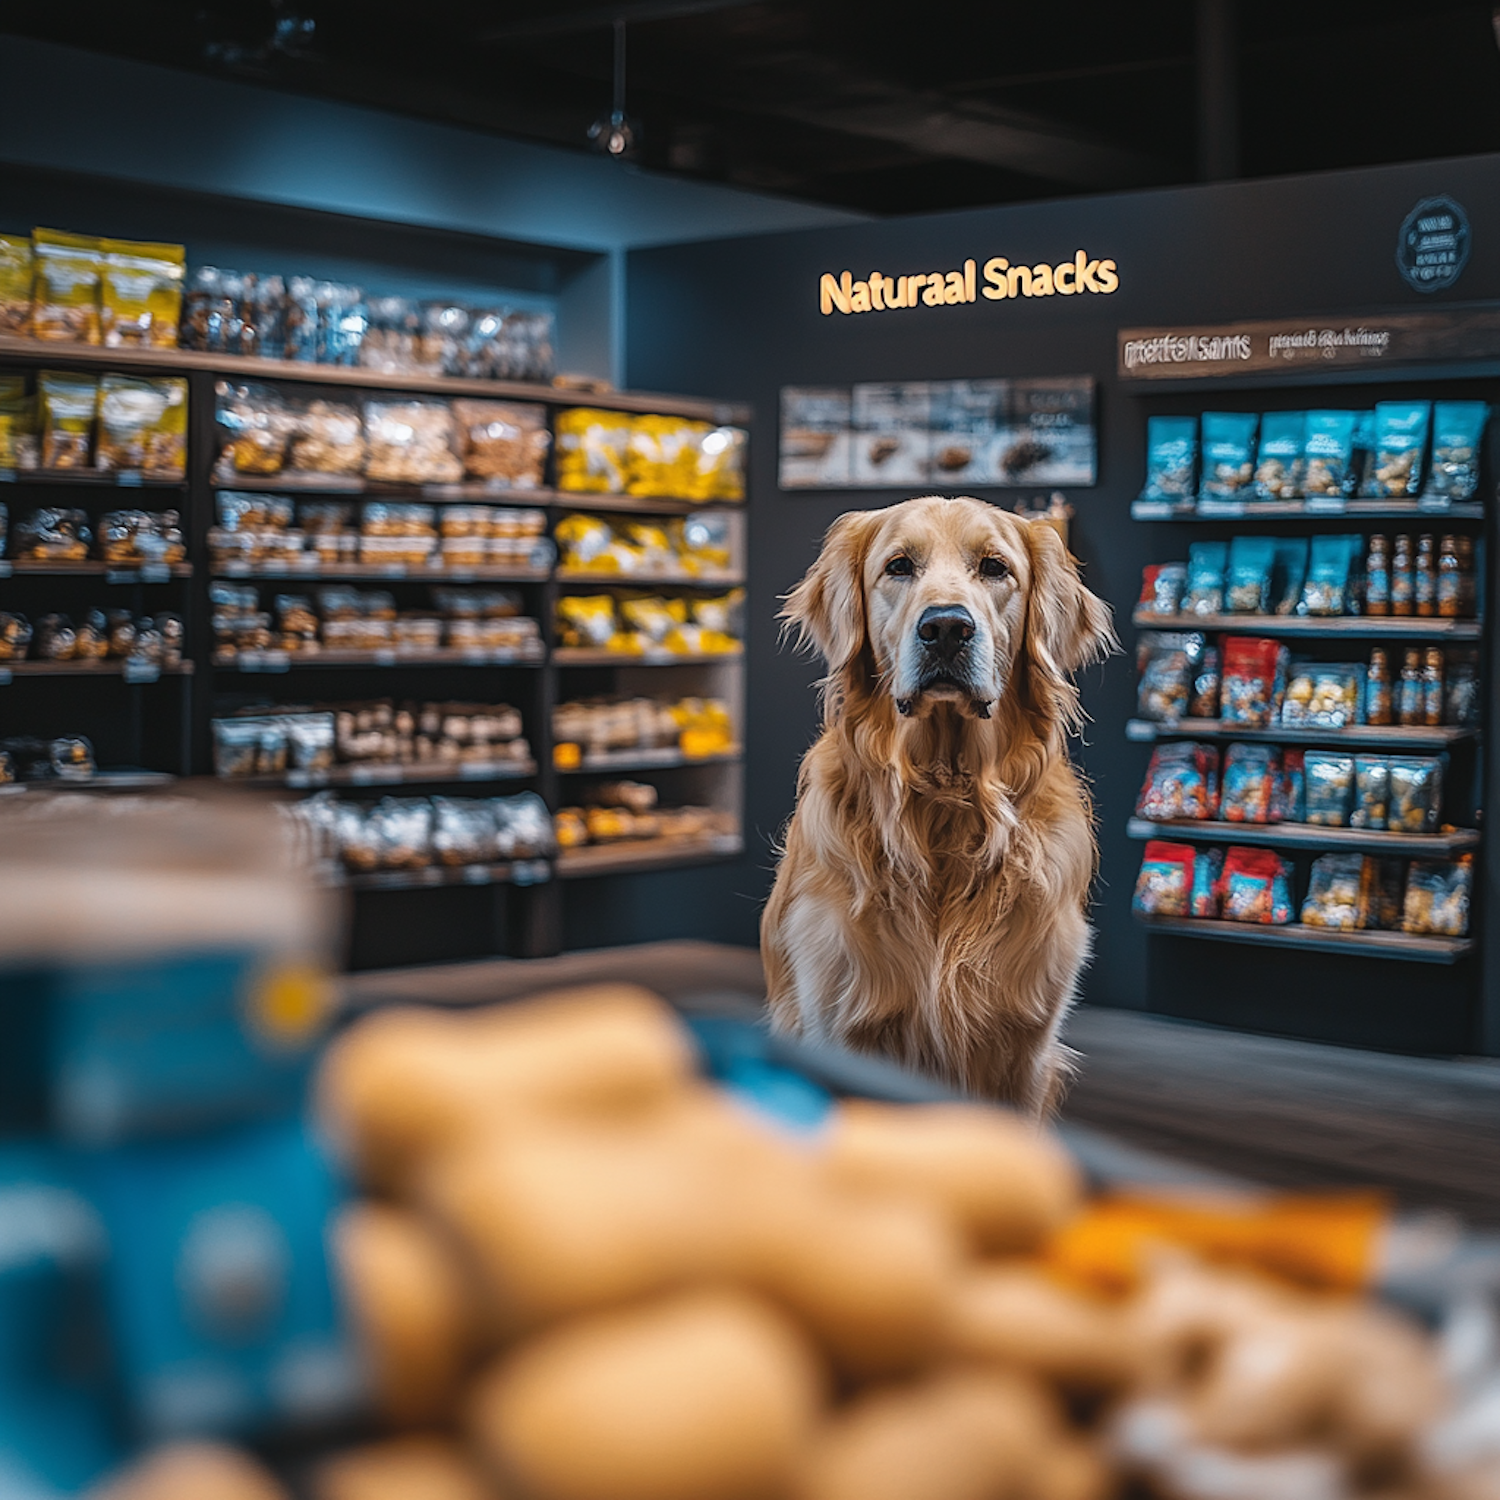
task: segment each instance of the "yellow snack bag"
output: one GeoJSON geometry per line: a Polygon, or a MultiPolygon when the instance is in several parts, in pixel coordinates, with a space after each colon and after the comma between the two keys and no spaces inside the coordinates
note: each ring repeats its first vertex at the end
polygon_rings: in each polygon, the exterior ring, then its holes
{"type": "Polygon", "coordinates": [[[33,470],[39,466],[39,445],[37,427],[37,398],[19,394],[0,399],[0,470],[33,470]]]}
{"type": "Polygon", "coordinates": [[[41,465],[49,469],[77,469],[90,467],[99,390],[96,377],[68,372],[43,370],[38,378],[38,392],[43,432],[41,465]]]}
{"type": "Polygon", "coordinates": [[[690,498],[698,445],[710,429],[707,423],[684,418],[646,414],[633,418],[628,449],[627,491],[636,495],[690,498]]]}
{"type": "Polygon", "coordinates": [[[744,471],[748,435],[744,429],[730,426],[720,426],[704,432],[697,446],[696,461],[687,498],[699,500],[744,500],[744,471]]]}
{"type": "Polygon", "coordinates": [[[100,242],[95,238],[40,228],[33,232],[34,272],[30,331],[33,337],[43,341],[101,344],[99,297],[102,261],[100,242]]]}
{"type": "Polygon", "coordinates": [[[686,601],[679,598],[669,599],[656,596],[645,596],[623,600],[619,609],[623,620],[650,643],[659,646],[667,644],[675,629],[687,621],[688,611],[686,601]]]}
{"type": "Polygon", "coordinates": [[[30,236],[0,235],[0,334],[25,337],[30,331],[34,262],[32,244],[30,236]]]}
{"type": "Polygon", "coordinates": [[[601,648],[609,645],[616,628],[614,601],[610,595],[564,596],[558,599],[556,617],[559,644],[565,646],[601,648]]]}
{"type": "Polygon", "coordinates": [[[745,597],[744,588],[736,588],[721,596],[694,600],[693,613],[694,622],[708,630],[725,637],[734,638],[740,634],[741,626],[740,618],[745,597]]]}
{"type": "Polygon", "coordinates": [[[571,408],[558,413],[556,418],[557,482],[559,490],[577,493],[621,493],[626,490],[627,452],[632,422],[627,414],[589,408],[571,408]]]}
{"type": "Polygon", "coordinates": [[[105,239],[98,242],[102,257],[100,288],[101,328],[104,345],[111,347],[173,348],[177,347],[182,304],[182,284],[185,267],[185,247],[178,245],[105,239]]]}
{"type": "Polygon", "coordinates": [[[185,442],[187,399],[187,380],[179,378],[149,379],[107,373],[99,383],[99,430],[96,464],[100,469],[138,470],[153,477],[182,478],[185,474],[185,442]]]}
{"type": "Polygon", "coordinates": [[[614,533],[608,523],[597,517],[571,513],[558,522],[555,532],[562,564],[566,568],[611,573],[620,572],[620,559],[614,548],[614,533]]]}

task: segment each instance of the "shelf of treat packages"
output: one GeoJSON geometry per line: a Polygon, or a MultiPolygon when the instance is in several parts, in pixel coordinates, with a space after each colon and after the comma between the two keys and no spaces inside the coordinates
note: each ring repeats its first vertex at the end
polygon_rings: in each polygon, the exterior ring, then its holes
{"type": "Polygon", "coordinates": [[[453,648],[422,650],[401,650],[393,648],[366,650],[321,649],[316,651],[244,650],[215,651],[213,663],[216,668],[252,673],[280,673],[295,669],[365,667],[444,666],[513,666],[536,667],[543,664],[544,654],[538,644],[528,650],[504,650],[453,648]]]}
{"type": "Polygon", "coordinates": [[[308,553],[305,562],[219,562],[212,565],[211,573],[214,578],[235,579],[385,581],[420,581],[442,583],[490,582],[525,583],[545,582],[552,576],[550,570],[481,565],[430,568],[402,563],[377,564],[323,562],[316,553],[308,553]]]}
{"type": "Polygon", "coordinates": [[[1139,521],[1246,520],[1282,521],[1340,519],[1388,520],[1429,517],[1459,520],[1483,520],[1486,510],[1480,502],[1452,501],[1440,497],[1424,499],[1353,499],[1340,503],[1301,500],[1283,501],[1214,501],[1175,505],[1169,501],[1137,500],[1132,503],[1132,518],[1139,521]]]}
{"type": "Polygon", "coordinates": [[[583,390],[550,384],[385,371],[354,365],[334,365],[189,350],[102,346],[71,342],[41,341],[24,337],[0,336],[0,363],[7,360],[61,367],[108,368],[177,373],[201,371],[235,377],[285,380],[305,384],[443,395],[489,396],[572,407],[583,406],[623,412],[677,416],[713,422],[745,422],[749,413],[742,406],[688,397],[627,392],[583,390]]]}
{"type": "Polygon", "coordinates": [[[413,869],[363,872],[351,872],[337,868],[328,871],[322,879],[326,885],[358,891],[402,891],[457,886],[480,886],[502,884],[528,886],[546,882],[551,878],[551,866],[545,858],[481,864],[453,865],[431,865],[413,869]]]}
{"type": "Polygon", "coordinates": [[[743,852],[743,840],[739,834],[706,833],[582,846],[560,852],[556,861],[557,876],[563,879],[647,871],[735,856],[743,852]]]}
{"type": "Polygon", "coordinates": [[[745,581],[744,573],[730,570],[719,572],[643,572],[636,574],[604,573],[587,569],[559,567],[554,575],[558,582],[602,588],[638,588],[663,585],[697,588],[724,588],[742,585],[745,581]]]}
{"type": "Polygon", "coordinates": [[[564,666],[665,666],[700,663],[737,661],[743,658],[743,647],[737,644],[732,650],[701,652],[674,652],[663,650],[636,652],[589,647],[553,647],[552,664],[564,666]]]}
{"type": "Polygon", "coordinates": [[[293,769],[280,776],[224,777],[235,785],[300,789],[346,786],[381,786],[451,784],[462,782],[491,782],[527,779],[537,774],[537,763],[528,759],[522,760],[452,762],[441,765],[383,764],[342,764],[322,769],[293,769]]]}
{"type": "Polygon", "coordinates": [[[1249,728],[1215,719],[1183,718],[1168,723],[1132,718],[1126,725],[1126,739],[1143,743],[1178,738],[1241,740],[1296,744],[1370,746],[1391,749],[1440,749],[1477,737],[1479,730],[1472,726],[1353,725],[1343,729],[1276,726],[1265,728],[1249,728]]]}
{"type": "Polygon", "coordinates": [[[51,660],[0,660],[0,685],[6,684],[14,677],[122,677],[128,682],[151,682],[166,676],[192,676],[195,664],[189,659],[169,666],[152,662],[123,658],[103,661],[51,660]]]}
{"type": "Polygon", "coordinates": [[[1127,824],[1127,834],[1131,839],[1145,840],[1174,836],[1187,840],[1348,852],[1403,854],[1415,857],[1449,858],[1464,851],[1477,848],[1481,837],[1476,829],[1459,829],[1431,834],[1414,834],[1291,823],[1262,824],[1190,819],[1157,820],[1133,817],[1127,824]]]}
{"type": "Polygon", "coordinates": [[[557,503],[556,492],[543,488],[509,488],[489,480],[405,484],[392,481],[366,479],[358,475],[287,470],[273,475],[244,474],[216,468],[211,481],[215,489],[236,491],[336,496],[347,495],[432,502],[483,502],[519,506],[544,507],[557,503]]]}
{"type": "Polygon", "coordinates": [[[1407,616],[1297,616],[1246,614],[1161,614],[1138,608],[1131,617],[1137,627],[1161,630],[1188,630],[1209,633],[1221,632],[1247,636],[1399,639],[1480,640],[1483,626],[1479,620],[1407,616]]]}
{"type": "Polygon", "coordinates": [[[702,765],[736,763],[743,759],[743,747],[736,745],[722,750],[700,755],[689,755],[677,747],[635,748],[584,755],[576,764],[565,764],[563,756],[555,755],[556,769],[562,775],[583,774],[611,771],[635,771],[668,769],[702,765]]]}
{"type": "Polygon", "coordinates": [[[148,475],[132,470],[99,470],[91,468],[47,469],[28,469],[0,468],[0,483],[23,485],[69,486],[82,485],[132,489],[184,489],[188,483],[185,477],[148,475]]]}
{"type": "Polygon", "coordinates": [[[187,563],[120,563],[95,560],[68,562],[25,559],[0,560],[0,579],[15,576],[97,576],[112,584],[159,583],[193,576],[193,566],[187,563]]]}
{"type": "Polygon", "coordinates": [[[1267,925],[1209,918],[1136,916],[1146,929],[1181,936],[1231,941],[1316,951],[1452,965],[1470,953],[1474,947],[1472,939],[1419,935],[1383,930],[1340,930],[1308,926],[1301,924],[1267,925]]]}

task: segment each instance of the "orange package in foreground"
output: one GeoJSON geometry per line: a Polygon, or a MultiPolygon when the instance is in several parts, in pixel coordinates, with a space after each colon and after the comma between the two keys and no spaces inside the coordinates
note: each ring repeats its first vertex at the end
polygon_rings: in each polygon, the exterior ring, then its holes
{"type": "Polygon", "coordinates": [[[1092,1288],[1119,1293],[1132,1291],[1141,1280],[1154,1254],[1166,1246],[1191,1250],[1212,1261],[1252,1266],[1314,1288],[1349,1291],[1368,1288],[1374,1280],[1381,1235],[1391,1220],[1391,1202],[1386,1195],[1370,1190],[1334,1194],[1207,1198],[1150,1197],[1125,1194],[1102,1197],[1055,1236],[1042,1253],[1045,1263],[1064,1278],[1092,1288]]]}

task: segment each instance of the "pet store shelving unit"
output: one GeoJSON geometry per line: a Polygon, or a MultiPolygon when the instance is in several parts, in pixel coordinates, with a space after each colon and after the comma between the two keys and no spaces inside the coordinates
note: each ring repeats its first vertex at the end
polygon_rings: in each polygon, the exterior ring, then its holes
{"type": "MultiPolygon", "coordinates": [[[[1481,827],[1486,737],[1481,727],[1354,726],[1344,729],[1283,728],[1245,729],[1212,720],[1185,718],[1171,724],[1129,719],[1126,740],[1145,743],[1170,740],[1252,741],[1313,747],[1381,749],[1448,756],[1444,793],[1446,832],[1423,836],[1290,824],[1255,825],[1233,822],[1129,818],[1125,832],[1133,841],[1160,838],[1266,846],[1290,851],[1298,865],[1298,893],[1305,884],[1305,863],[1318,853],[1344,851],[1444,860],[1464,851],[1475,855],[1469,937],[1453,938],[1371,930],[1336,931],[1293,924],[1277,927],[1201,918],[1138,918],[1150,934],[1444,965],[1474,960],[1480,921],[1484,839],[1481,827]]],[[[1487,593],[1489,506],[1481,501],[1444,504],[1414,499],[1351,499],[1341,504],[1320,500],[1175,503],[1135,500],[1131,513],[1137,522],[1170,524],[1157,560],[1185,556],[1193,532],[1223,539],[1241,528],[1287,527],[1290,533],[1322,531],[1451,531],[1472,536],[1476,544],[1476,619],[1405,617],[1162,616],[1136,609],[1132,623],[1139,629],[1249,635],[1285,639],[1294,649],[1331,659],[1341,642],[1386,642],[1417,647],[1460,643],[1480,648],[1479,681],[1487,685],[1490,659],[1487,593]]],[[[1147,412],[1199,415],[1211,409],[1260,410],[1309,406],[1367,406],[1384,399],[1500,398],[1493,370],[1470,370],[1458,364],[1450,371],[1331,372],[1317,379],[1263,376],[1160,380],[1132,391],[1143,420],[1147,412]]],[[[1495,492],[1496,421],[1487,432],[1481,496],[1495,492]]],[[[1488,694],[1483,691],[1480,724],[1488,724],[1488,694]]],[[[1286,970],[1286,983],[1297,987],[1296,970],[1286,970]]]]}
{"type": "MultiPolygon", "coordinates": [[[[733,511],[733,566],[707,576],[655,575],[629,579],[631,588],[718,591],[744,583],[744,505],[612,494],[565,494],[551,486],[514,492],[483,482],[407,486],[346,478],[216,477],[215,385],[220,379],[257,380],[305,394],[479,396],[541,404],[549,413],[579,405],[747,425],[746,408],[693,398],[630,392],[588,393],[517,382],[434,377],[175,350],[108,349],[0,336],[0,370],[57,369],[186,376],[189,390],[187,477],[182,483],[141,482],[139,476],[0,471],[0,500],[17,509],[64,502],[97,514],[133,502],[182,511],[189,561],[170,568],[0,562],[0,608],[80,610],[116,602],[143,614],[172,608],[184,617],[186,649],[181,669],[141,674],[121,663],[0,662],[0,733],[88,733],[103,763],[124,762],[185,777],[212,775],[212,718],[238,699],[349,701],[377,697],[508,702],[519,708],[534,758],[439,769],[345,766],[247,782],[292,793],[333,786],[360,797],[406,786],[463,796],[536,789],[551,810],[579,799],[590,775],[633,775],[656,784],[664,805],[703,804],[742,820],[743,653],[635,656],[551,645],[556,599],[569,586],[613,592],[622,581],[560,568],[213,564],[206,544],[219,489],[258,490],[294,497],[349,496],[544,508],[552,523],[568,511],[671,517],[716,507],[733,511]],[[535,654],[459,651],[324,651],[304,658],[268,650],[216,660],[210,627],[209,586],[217,578],[289,584],[366,580],[402,592],[414,585],[501,582],[518,587],[544,638],[535,654]],[[554,765],[552,715],[559,702],[601,694],[711,696],[728,701],[735,729],[735,748],[699,758],[660,748],[588,758],[569,771],[554,765]]],[[[576,848],[546,859],[341,876],[339,882],[356,895],[482,885],[507,888],[507,911],[496,917],[496,948],[522,956],[557,951],[563,927],[563,881],[685,867],[735,857],[743,848],[739,832],[576,848]]]]}

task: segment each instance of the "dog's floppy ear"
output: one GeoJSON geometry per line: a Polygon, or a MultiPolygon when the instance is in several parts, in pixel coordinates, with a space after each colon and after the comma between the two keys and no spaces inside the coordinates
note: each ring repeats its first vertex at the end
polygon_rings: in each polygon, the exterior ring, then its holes
{"type": "Polygon", "coordinates": [[[879,512],[850,512],[839,517],[827,531],[819,557],[785,601],[779,618],[796,634],[800,643],[811,644],[826,660],[832,674],[848,669],[866,644],[866,616],[863,579],[866,546],[879,512]]]}
{"type": "Polygon", "coordinates": [[[1032,708],[1074,730],[1081,726],[1082,714],[1072,673],[1119,650],[1109,606],[1082,584],[1077,564],[1052,526],[1041,523],[1026,523],[1025,534],[1031,561],[1031,580],[1027,603],[1026,624],[1027,688],[1032,708]]]}

